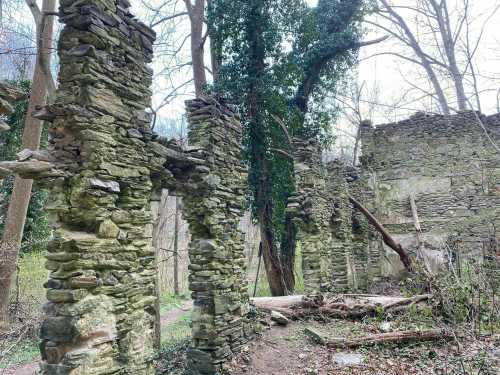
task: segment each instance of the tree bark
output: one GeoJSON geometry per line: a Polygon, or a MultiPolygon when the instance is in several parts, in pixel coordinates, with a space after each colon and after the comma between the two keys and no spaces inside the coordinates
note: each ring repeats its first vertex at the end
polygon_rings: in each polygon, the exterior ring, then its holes
{"type": "Polygon", "coordinates": [[[447,2],[443,1],[439,4],[434,0],[429,0],[435,11],[435,13],[439,27],[439,33],[441,37],[449,67],[450,74],[454,83],[457,100],[458,108],[462,111],[468,108],[463,80],[463,76],[458,67],[455,51],[455,44],[452,33],[450,20],[448,11],[447,2]]]}
{"type": "Polygon", "coordinates": [[[159,240],[163,228],[162,213],[166,210],[166,206],[168,195],[165,191],[162,191],[158,200],[151,202],[151,210],[154,221],[152,244],[155,251],[155,266],[156,270],[155,275],[155,315],[154,338],[155,349],[159,350],[161,346],[161,326],[160,303],[161,294],[160,289],[160,274],[159,270],[160,264],[160,247],[159,240]]]}
{"type": "MultiPolygon", "coordinates": [[[[12,277],[15,271],[22,239],[25,222],[32,189],[33,181],[16,177],[5,222],[4,232],[0,246],[0,252],[3,260],[0,264],[0,330],[5,329],[9,324],[9,302],[12,277]]],[[[38,58],[36,63],[22,140],[22,148],[34,150],[39,148],[42,129],[42,121],[32,118],[31,114],[37,106],[45,104],[47,91],[47,77],[42,68],[40,58],[38,58]]],[[[43,33],[40,37],[42,50],[39,56],[44,58],[47,65],[50,61],[50,50],[53,32],[53,17],[44,17],[43,33]]],[[[44,0],[42,6],[43,12],[55,12],[55,0],[44,0]]]]}
{"type": "Polygon", "coordinates": [[[432,296],[428,295],[418,295],[410,298],[389,296],[357,294],[341,294],[339,295],[323,295],[301,296],[299,295],[280,297],[251,298],[251,302],[259,309],[267,312],[276,311],[293,320],[308,318],[315,316],[327,316],[332,318],[351,319],[361,319],[368,316],[373,316],[381,311],[385,313],[395,313],[406,310],[415,305],[426,302],[432,296]]]}
{"type": "Polygon", "coordinates": [[[259,218],[259,222],[261,234],[262,250],[262,254],[266,271],[267,278],[271,293],[274,296],[283,296],[287,294],[286,288],[283,276],[283,271],[277,248],[274,240],[274,236],[272,232],[272,224],[265,213],[262,213],[259,218]]]}
{"type": "MultiPolygon", "coordinates": [[[[222,46],[218,45],[221,43],[216,42],[215,37],[216,39],[216,33],[213,26],[209,23],[207,29],[210,39],[210,45],[211,65],[214,87],[219,77],[220,66],[222,65],[221,60],[221,50],[222,46]]],[[[212,10],[213,4],[213,0],[207,0],[207,8],[212,10]]]]}
{"type": "Polygon", "coordinates": [[[203,35],[204,16],[205,6],[205,0],[196,0],[193,5],[190,0],[185,0],[190,20],[191,32],[191,49],[193,73],[196,97],[202,96],[207,81],[206,76],[204,58],[204,49],[205,39],[203,35]]]}
{"type": "Polygon", "coordinates": [[[285,225],[285,230],[281,244],[280,252],[281,256],[284,282],[287,293],[285,294],[292,294],[295,289],[295,273],[296,247],[297,240],[296,239],[296,229],[290,217],[287,214],[285,225]]]}
{"type": "Polygon", "coordinates": [[[265,129],[265,122],[262,111],[262,104],[264,100],[263,87],[263,80],[265,73],[265,49],[264,32],[261,20],[266,17],[266,1],[254,1],[251,5],[249,20],[246,26],[246,36],[249,46],[250,58],[250,74],[253,78],[248,84],[248,103],[246,116],[248,121],[249,137],[251,141],[250,146],[250,155],[251,173],[255,174],[254,178],[258,178],[258,186],[254,194],[254,204],[258,206],[256,215],[259,222],[262,246],[262,252],[267,278],[272,296],[284,296],[286,292],[283,276],[283,272],[277,246],[275,242],[273,219],[273,206],[272,197],[270,192],[271,182],[269,178],[269,163],[267,150],[269,146],[266,142],[267,137],[265,129]]]}
{"type": "Polygon", "coordinates": [[[382,343],[396,343],[417,342],[437,340],[449,340],[453,338],[451,334],[445,330],[439,329],[434,329],[419,331],[420,330],[400,331],[350,338],[340,337],[331,337],[326,335],[311,328],[306,328],[305,333],[315,341],[320,344],[325,345],[330,348],[354,348],[366,345],[372,345],[382,343]]]}

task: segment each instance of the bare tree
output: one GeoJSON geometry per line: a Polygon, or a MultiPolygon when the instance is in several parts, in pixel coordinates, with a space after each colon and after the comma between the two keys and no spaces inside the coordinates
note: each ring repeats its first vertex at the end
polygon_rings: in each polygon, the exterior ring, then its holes
{"type": "MultiPolygon", "coordinates": [[[[25,123],[22,142],[22,147],[34,150],[39,148],[43,122],[30,116],[37,106],[45,104],[47,93],[54,89],[52,78],[48,69],[50,63],[53,28],[53,19],[50,15],[55,13],[55,0],[43,0],[42,12],[33,0],[26,0],[34,16],[37,28],[38,53],[25,123]]],[[[9,325],[9,313],[8,309],[12,277],[15,272],[29,203],[32,189],[33,181],[16,177],[6,217],[4,231],[0,247],[2,262],[0,262],[0,331],[9,325]]]]}
{"type": "Polygon", "coordinates": [[[379,89],[377,83],[369,88],[366,81],[360,82],[354,79],[354,82],[349,88],[344,95],[339,95],[335,98],[341,105],[342,116],[345,121],[338,123],[336,127],[337,132],[347,136],[353,144],[352,159],[353,167],[357,162],[360,145],[360,126],[363,121],[372,121],[379,106],[379,89]]]}
{"type": "Polygon", "coordinates": [[[429,90],[423,86],[407,81],[410,86],[432,97],[438,104],[439,112],[449,114],[454,110],[465,110],[470,108],[470,97],[474,97],[477,109],[481,108],[477,74],[474,59],[480,45],[487,23],[498,10],[500,5],[495,4],[488,14],[472,14],[473,10],[471,0],[420,0],[412,1],[380,0],[376,20],[366,21],[392,36],[392,40],[402,49],[383,51],[375,55],[391,55],[420,67],[433,89],[429,90]],[[483,24],[480,30],[473,33],[471,25],[480,18],[483,24]]]}

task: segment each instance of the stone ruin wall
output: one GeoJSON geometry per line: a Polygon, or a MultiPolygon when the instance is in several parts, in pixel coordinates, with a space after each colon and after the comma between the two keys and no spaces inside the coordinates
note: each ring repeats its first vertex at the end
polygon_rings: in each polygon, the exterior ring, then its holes
{"type": "Polygon", "coordinates": [[[295,169],[296,193],[290,197],[287,210],[298,230],[297,237],[301,244],[305,293],[324,292],[346,292],[349,286],[348,277],[348,256],[351,245],[351,220],[345,180],[340,174],[337,164],[327,167],[322,164],[320,146],[314,142],[295,138],[293,142],[295,169]]]}
{"type": "Polygon", "coordinates": [[[51,192],[47,208],[55,225],[54,240],[49,244],[46,266],[51,272],[46,286],[48,303],[45,307],[46,317],[41,328],[42,374],[154,374],[153,357],[153,339],[155,308],[154,286],[155,270],[150,203],[154,157],[146,146],[152,135],[149,129],[149,117],[144,110],[150,105],[152,72],[147,66],[152,57],[153,32],[134,18],[128,11],[130,4],[125,0],[76,2],[64,0],[60,3],[60,20],[65,25],[60,36],[58,48],[60,61],[59,84],[54,103],[46,110],[45,119],[52,121],[49,130],[51,151],[49,160],[60,164],[60,176],[51,183],[51,192]]]}
{"type": "MultiPolygon", "coordinates": [[[[294,153],[297,190],[290,200],[288,210],[298,228],[298,238],[302,244],[304,283],[306,292],[325,291],[365,291],[382,276],[399,276],[404,269],[397,254],[384,244],[380,236],[361,213],[350,204],[349,195],[360,202],[374,214],[399,243],[413,255],[422,254],[428,268],[436,273],[447,259],[446,252],[450,252],[452,259],[458,262],[462,259],[491,260],[497,270],[500,238],[500,156],[486,136],[473,111],[448,117],[418,113],[405,121],[373,128],[367,121],[362,125],[362,164],[360,169],[347,166],[338,161],[323,164],[317,144],[294,140],[294,153]],[[414,201],[421,229],[417,233],[410,198],[414,201]]],[[[480,116],[493,142],[500,145],[500,115],[486,117],[480,116]]]]}
{"type": "MultiPolygon", "coordinates": [[[[362,182],[365,187],[364,201],[399,242],[414,254],[421,248],[429,266],[436,271],[442,261],[445,247],[455,251],[453,257],[480,259],[493,256],[499,252],[500,228],[500,155],[487,138],[474,113],[466,112],[449,117],[419,113],[404,121],[372,128],[369,123],[362,126],[362,182]],[[422,233],[417,235],[409,197],[414,196],[422,233]]],[[[381,247],[382,271],[385,276],[398,274],[402,269],[398,256],[378,239],[371,238],[370,246],[374,248],[381,247]]],[[[500,115],[487,117],[480,115],[488,133],[496,144],[500,144],[500,115]]]]}
{"type": "Polygon", "coordinates": [[[253,330],[245,281],[244,240],[238,225],[242,215],[245,196],[246,168],[240,162],[242,127],[235,113],[211,98],[187,101],[190,147],[185,149],[152,133],[150,126],[150,117],[146,110],[150,106],[152,71],[147,65],[151,61],[154,33],[130,14],[128,0],[105,1],[99,0],[75,2],[62,0],[60,10],[61,21],[65,24],[59,40],[60,73],[59,84],[54,103],[32,114],[49,123],[50,151],[23,151],[18,161],[0,162],[0,176],[10,173],[37,180],[51,189],[47,208],[54,226],[54,237],[48,247],[46,266],[50,272],[47,289],[46,317],[41,326],[41,373],[45,375],[154,374],[154,328],[157,300],[155,296],[155,256],[152,241],[154,223],[151,209],[162,188],[184,197],[185,215],[192,233],[190,286],[194,299],[192,348],[189,355],[192,374],[213,374],[252,336],[253,330]]]}
{"type": "Polygon", "coordinates": [[[222,106],[214,101],[193,100],[187,102],[189,127],[188,138],[191,149],[199,149],[200,156],[207,162],[203,165],[195,168],[195,172],[183,186],[184,207],[183,216],[189,224],[189,228],[192,238],[189,246],[190,270],[189,285],[194,303],[192,314],[192,335],[193,345],[188,354],[188,370],[193,374],[218,374],[224,363],[250,339],[254,332],[252,321],[249,317],[249,307],[248,286],[246,282],[246,268],[244,236],[239,224],[244,214],[247,177],[247,170],[242,161],[242,127],[236,115],[226,106],[222,106]]]}

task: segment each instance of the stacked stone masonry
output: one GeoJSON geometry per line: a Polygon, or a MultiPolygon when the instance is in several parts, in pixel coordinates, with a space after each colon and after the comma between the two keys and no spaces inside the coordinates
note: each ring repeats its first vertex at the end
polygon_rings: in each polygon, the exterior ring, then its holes
{"type": "Polygon", "coordinates": [[[224,363],[247,342],[253,333],[253,324],[249,317],[249,302],[246,278],[246,264],[244,252],[244,235],[239,227],[240,221],[244,214],[247,170],[242,161],[242,127],[236,115],[227,106],[221,105],[213,100],[193,100],[187,102],[189,129],[188,137],[190,146],[199,149],[207,163],[197,168],[185,185],[183,194],[185,205],[183,214],[188,223],[192,239],[189,246],[190,268],[189,283],[194,303],[192,318],[193,345],[188,354],[188,364],[189,372],[196,375],[219,373],[224,363]]]}
{"type": "Polygon", "coordinates": [[[48,206],[55,228],[53,241],[49,244],[46,267],[51,271],[46,285],[48,303],[45,307],[46,317],[41,328],[42,375],[76,374],[154,374],[153,357],[153,339],[155,304],[154,290],[155,274],[154,251],[151,245],[152,221],[149,204],[153,184],[154,158],[148,147],[151,134],[146,108],[150,105],[152,72],[147,65],[151,60],[154,33],[130,14],[128,1],[89,0],[79,1],[61,0],[60,5],[60,20],[65,25],[60,36],[58,49],[60,61],[59,84],[54,103],[38,116],[50,122],[50,154],[46,161],[58,164],[58,173],[52,173],[50,198],[48,206]]]}
{"type": "Polygon", "coordinates": [[[151,118],[146,109],[150,106],[152,71],[147,65],[151,61],[154,33],[129,13],[130,4],[125,0],[85,0],[78,2],[61,0],[60,19],[65,25],[59,40],[60,71],[59,84],[54,103],[38,110],[32,115],[49,123],[50,148],[44,152],[25,150],[17,161],[0,162],[0,175],[17,174],[24,178],[34,178],[51,189],[47,208],[54,226],[54,237],[48,247],[46,267],[50,270],[47,291],[46,317],[41,326],[41,373],[47,375],[154,374],[154,322],[157,312],[155,290],[155,255],[152,244],[153,222],[151,207],[163,188],[185,197],[185,214],[192,232],[190,283],[194,298],[193,325],[193,347],[189,355],[193,374],[215,374],[252,334],[254,326],[248,316],[249,305],[245,279],[244,240],[238,226],[244,207],[246,170],[241,161],[241,125],[236,115],[225,106],[210,98],[188,102],[191,147],[186,148],[156,135],[150,129],[151,118]]]}
{"type": "MultiPolygon", "coordinates": [[[[498,259],[500,234],[500,154],[490,142],[500,145],[500,115],[484,116],[470,111],[448,117],[418,113],[405,121],[376,127],[365,124],[362,129],[362,178],[365,189],[365,202],[400,243],[414,254],[421,249],[429,267],[437,271],[450,249],[453,259],[498,259]],[[412,196],[414,201],[422,232],[417,235],[410,202],[412,196]]],[[[385,276],[397,274],[402,268],[398,258],[391,250],[383,247],[383,272],[385,276]]],[[[369,246],[380,247],[380,241],[372,239],[369,246]]]]}
{"type": "Polygon", "coordinates": [[[348,289],[348,254],[351,236],[351,220],[345,180],[337,165],[333,165],[327,168],[322,165],[320,148],[314,141],[295,138],[293,142],[295,166],[296,193],[290,197],[287,210],[298,230],[297,234],[302,246],[302,263],[305,291],[308,293],[333,291],[342,293],[348,289]]]}
{"type": "Polygon", "coordinates": [[[362,163],[360,171],[336,161],[323,166],[318,147],[314,142],[294,141],[296,185],[297,193],[290,199],[288,210],[294,217],[302,247],[304,279],[306,291],[343,291],[348,287],[361,292],[382,276],[397,276],[404,270],[398,255],[383,244],[380,236],[361,214],[349,204],[349,194],[373,213],[399,243],[413,255],[422,257],[430,271],[436,272],[449,260],[460,262],[468,258],[491,265],[493,280],[500,279],[499,268],[500,153],[492,143],[500,144],[500,115],[487,117],[470,111],[447,117],[420,113],[403,122],[373,127],[368,121],[362,124],[362,163]],[[421,228],[418,232],[415,214],[421,228]]]}

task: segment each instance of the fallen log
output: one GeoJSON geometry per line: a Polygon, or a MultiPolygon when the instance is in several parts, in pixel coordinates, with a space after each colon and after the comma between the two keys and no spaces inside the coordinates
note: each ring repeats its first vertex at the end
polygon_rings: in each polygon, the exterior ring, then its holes
{"type": "Polygon", "coordinates": [[[427,301],[431,295],[420,295],[408,298],[402,297],[384,296],[360,294],[346,294],[344,295],[332,295],[296,296],[253,298],[251,302],[259,309],[267,312],[276,311],[288,318],[294,320],[315,316],[325,316],[333,318],[350,319],[358,319],[368,316],[372,316],[378,313],[394,313],[406,310],[412,306],[427,301]]]}
{"type": "Polygon", "coordinates": [[[399,256],[401,261],[407,270],[408,272],[412,273],[413,271],[411,260],[407,253],[403,248],[401,244],[396,241],[389,233],[383,225],[376,219],[374,215],[352,196],[348,196],[350,201],[367,219],[379,233],[380,233],[385,244],[395,251],[399,256]]]}
{"type": "Polygon", "coordinates": [[[379,344],[382,343],[396,343],[419,342],[438,340],[448,340],[453,339],[453,335],[443,329],[417,330],[400,331],[356,337],[330,337],[312,328],[306,328],[305,333],[317,343],[333,348],[354,348],[362,346],[379,344]]]}

